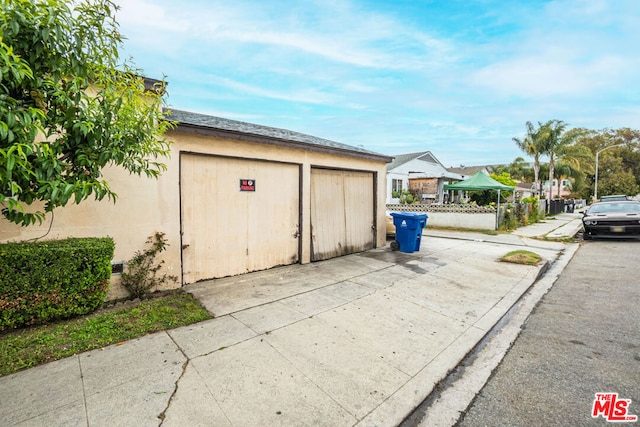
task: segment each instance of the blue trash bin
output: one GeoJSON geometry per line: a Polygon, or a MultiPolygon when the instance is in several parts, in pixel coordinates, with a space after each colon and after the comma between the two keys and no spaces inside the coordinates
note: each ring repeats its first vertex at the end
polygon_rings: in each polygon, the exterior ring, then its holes
{"type": "Polygon", "coordinates": [[[422,236],[422,229],[426,227],[428,215],[426,213],[410,212],[393,212],[391,213],[396,231],[396,240],[391,243],[391,249],[407,253],[412,253],[419,250],[422,236]]]}

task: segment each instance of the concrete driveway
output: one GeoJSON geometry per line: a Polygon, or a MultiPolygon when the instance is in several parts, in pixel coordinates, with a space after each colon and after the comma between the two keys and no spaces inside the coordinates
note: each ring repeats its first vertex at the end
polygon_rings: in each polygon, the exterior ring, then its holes
{"type": "Polygon", "coordinates": [[[203,282],[185,287],[215,315],[214,319],[111,346],[0,378],[0,417],[5,425],[153,425],[174,426],[218,425],[239,426],[268,425],[314,426],[397,425],[433,391],[435,386],[466,356],[520,297],[530,288],[546,264],[555,262],[565,250],[567,244],[508,238],[503,242],[424,236],[420,251],[412,254],[389,251],[388,247],[308,265],[294,265],[230,278],[203,282]],[[536,267],[498,262],[499,257],[520,247],[540,254],[545,262],[536,267]]]}

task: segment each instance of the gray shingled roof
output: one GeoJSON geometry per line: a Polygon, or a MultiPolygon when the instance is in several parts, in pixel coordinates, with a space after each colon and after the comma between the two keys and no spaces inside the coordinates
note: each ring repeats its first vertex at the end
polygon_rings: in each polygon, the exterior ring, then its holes
{"type": "Polygon", "coordinates": [[[489,165],[482,165],[478,166],[468,166],[447,168],[447,170],[451,172],[456,173],[467,176],[469,176],[473,175],[482,170],[491,166],[489,165]]]}
{"type": "Polygon", "coordinates": [[[429,152],[427,150],[422,152],[410,153],[406,154],[396,155],[391,163],[387,163],[387,171],[391,170],[401,165],[419,157],[429,152]]]}
{"type": "Polygon", "coordinates": [[[337,152],[358,157],[363,157],[386,162],[390,161],[391,157],[360,148],[325,139],[288,130],[201,114],[171,109],[167,119],[178,123],[177,129],[188,130],[186,129],[201,130],[203,134],[208,134],[207,129],[212,133],[221,132],[228,136],[234,135],[239,139],[246,139],[266,143],[271,143],[279,145],[287,145],[316,150],[337,152]]]}

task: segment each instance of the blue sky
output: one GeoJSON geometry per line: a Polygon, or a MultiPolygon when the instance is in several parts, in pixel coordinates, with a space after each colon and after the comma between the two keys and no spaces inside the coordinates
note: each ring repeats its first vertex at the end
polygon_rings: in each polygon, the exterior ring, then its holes
{"type": "Polygon", "coordinates": [[[596,129],[640,126],[640,0],[478,1],[379,0],[120,0],[121,9],[116,16],[126,40],[123,53],[151,78],[166,76],[169,83],[169,105],[173,108],[293,130],[390,155],[429,150],[446,166],[507,163],[522,155],[511,139],[524,136],[526,121],[563,120],[571,126],[596,129]]]}

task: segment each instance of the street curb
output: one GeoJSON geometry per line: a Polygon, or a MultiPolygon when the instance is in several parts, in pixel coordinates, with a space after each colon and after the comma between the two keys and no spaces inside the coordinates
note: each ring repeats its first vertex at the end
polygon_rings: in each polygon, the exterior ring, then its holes
{"type": "Polygon", "coordinates": [[[568,244],[557,260],[544,267],[545,273],[539,275],[523,295],[465,357],[458,366],[438,384],[443,386],[431,393],[414,413],[409,415],[406,420],[407,425],[414,425],[417,420],[420,426],[427,427],[453,426],[457,423],[482,389],[519,335],[524,324],[536,306],[554,284],[566,266],[575,254],[580,244],[568,244]]]}
{"type": "Polygon", "coordinates": [[[579,232],[582,228],[582,220],[579,218],[571,221],[551,231],[545,235],[546,238],[551,239],[555,239],[569,237],[575,237],[579,232]]]}

